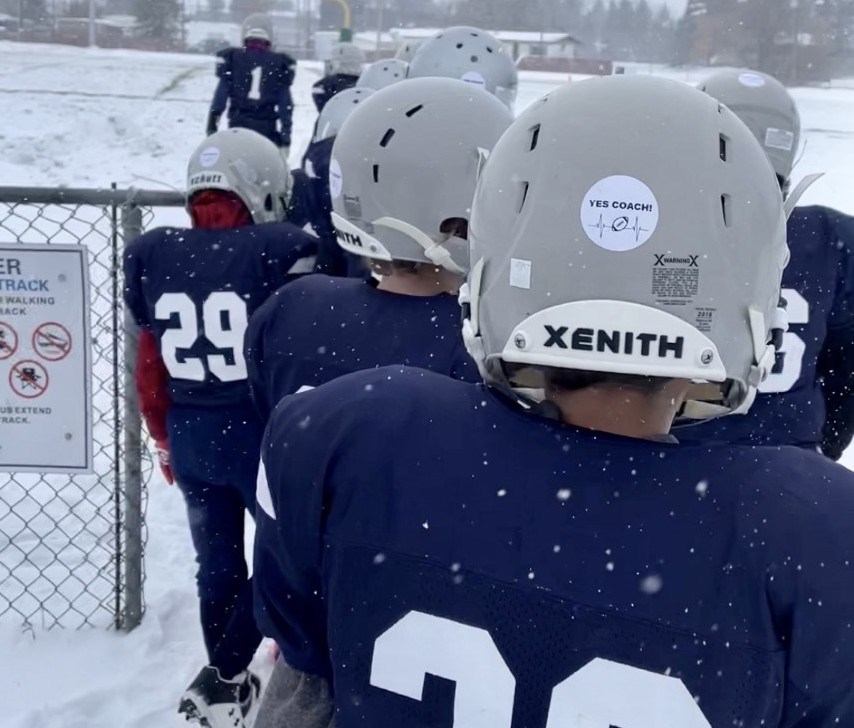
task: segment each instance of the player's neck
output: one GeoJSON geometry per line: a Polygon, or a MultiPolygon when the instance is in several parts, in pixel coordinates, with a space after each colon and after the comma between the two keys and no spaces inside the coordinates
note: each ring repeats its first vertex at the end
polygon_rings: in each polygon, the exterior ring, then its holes
{"type": "Polygon", "coordinates": [[[414,272],[408,272],[394,271],[383,277],[377,286],[377,289],[385,292],[413,296],[432,296],[446,293],[454,295],[458,293],[462,278],[443,268],[433,268],[425,266],[414,272]]]}
{"type": "Polygon", "coordinates": [[[578,390],[549,390],[546,397],[560,410],[562,422],[569,425],[639,439],[657,439],[669,434],[673,421],[684,399],[687,383],[683,380],[673,380],[659,392],[651,394],[628,388],[613,386],[593,386],[578,390]]]}

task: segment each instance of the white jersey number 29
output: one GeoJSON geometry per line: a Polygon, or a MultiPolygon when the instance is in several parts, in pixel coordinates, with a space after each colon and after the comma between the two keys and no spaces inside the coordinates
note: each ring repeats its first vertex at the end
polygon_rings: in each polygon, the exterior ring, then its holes
{"type": "MultiPolygon", "coordinates": [[[[456,682],[453,728],[510,728],[515,698],[516,680],[487,631],[413,610],[375,640],[370,685],[421,701],[426,674],[434,675],[456,682]]],[[[603,659],[597,657],[553,688],[546,728],[712,728],[685,686],[679,679],[603,659]]]]}
{"type": "Polygon", "coordinates": [[[183,293],[165,293],[157,301],[155,307],[155,319],[167,321],[177,315],[178,327],[166,329],[161,339],[161,347],[164,364],[173,378],[200,382],[205,380],[206,369],[220,381],[227,382],[247,379],[246,363],[243,354],[243,340],[248,321],[246,302],[234,291],[219,291],[210,294],[202,305],[202,328],[199,327],[196,305],[188,295],[183,293]],[[189,349],[202,334],[215,348],[231,352],[229,358],[223,354],[212,354],[202,358],[188,357],[178,360],[177,349],[189,349]]]}
{"type": "MultiPolygon", "coordinates": [[[[782,347],[777,353],[775,366],[768,378],[758,386],[758,390],[762,393],[781,393],[789,391],[796,383],[801,375],[804,355],[806,350],[806,345],[802,338],[793,332],[787,331],[783,336],[782,347]]],[[[802,295],[793,289],[782,289],[781,294],[787,303],[786,314],[790,324],[807,324],[809,320],[809,304],[802,295]]]]}

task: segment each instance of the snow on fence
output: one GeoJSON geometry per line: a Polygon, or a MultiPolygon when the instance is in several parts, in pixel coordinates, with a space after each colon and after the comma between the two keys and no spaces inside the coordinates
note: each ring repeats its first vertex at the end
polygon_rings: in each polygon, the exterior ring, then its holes
{"type": "MultiPolygon", "coordinates": [[[[91,310],[94,473],[81,475],[0,472],[0,622],[17,622],[26,629],[102,627],[130,630],[139,624],[144,612],[144,565],[146,484],[152,467],[144,447],[132,376],[136,340],[123,317],[121,260],[123,245],[141,233],[152,220],[155,208],[183,206],[184,198],[180,193],[114,189],[104,190],[0,187],[0,243],[83,244],[88,248],[91,310]]],[[[4,437],[0,426],[0,447],[4,437]]]]}

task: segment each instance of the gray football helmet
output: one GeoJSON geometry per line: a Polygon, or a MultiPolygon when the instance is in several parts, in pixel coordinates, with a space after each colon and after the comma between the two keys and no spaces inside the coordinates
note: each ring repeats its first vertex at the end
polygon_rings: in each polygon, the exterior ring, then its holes
{"type": "Polygon", "coordinates": [[[512,110],[517,91],[518,75],[514,61],[498,39],[490,33],[477,28],[460,26],[444,30],[421,45],[410,62],[408,78],[430,77],[434,76],[456,78],[484,88],[496,96],[512,110]]]}
{"type": "Polygon", "coordinates": [[[340,247],[357,255],[387,261],[398,260],[432,264],[462,275],[468,268],[468,241],[444,228],[449,221],[469,221],[472,196],[480,169],[495,143],[513,119],[509,111],[497,99],[481,89],[448,78],[424,78],[393,85],[377,92],[357,107],[344,124],[333,145],[330,167],[330,190],[333,206],[333,219],[340,247]]]}
{"type": "Polygon", "coordinates": [[[357,86],[369,88],[375,90],[379,90],[394,83],[404,80],[407,75],[408,64],[402,60],[396,59],[384,59],[372,63],[365,68],[358,80],[357,86]]]}
{"type": "Polygon", "coordinates": [[[730,108],[748,127],[763,147],[781,181],[788,187],[800,140],[800,116],[794,100],[781,83],[767,74],[746,70],[724,70],[716,73],[698,85],[698,89],[705,92],[730,108]]]}
{"type": "Polygon", "coordinates": [[[496,146],[477,186],[469,235],[473,268],[460,300],[468,310],[463,337],[486,382],[499,386],[534,390],[543,388],[542,367],[687,379],[695,381],[684,415],[695,419],[746,409],[775,361],[774,335],[784,325],[779,308],[781,273],[788,259],[783,198],[771,165],[747,127],[732,112],[707,95],[674,81],[642,76],[612,76],[565,85],[539,100],[516,120],[496,146]]]}
{"type": "Polygon", "coordinates": [[[362,50],[354,44],[350,42],[341,42],[334,45],[331,52],[330,58],[325,61],[324,70],[325,76],[339,74],[356,76],[360,76],[362,72],[366,59],[362,50]]]}
{"type": "Polygon", "coordinates": [[[241,30],[241,37],[243,41],[250,39],[255,39],[264,40],[272,44],[274,39],[274,34],[272,21],[270,17],[263,13],[253,13],[246,18],[243,22],[241,30]]]}
{"type": "Polygon", "coordinates": [[[413,40],[409,40],[401,44],[398,48],[396,52],[395,58],[409,64],[423,41],[413,40]]]}
{"type": "Polygon", "coordinates": [[[202,190],[215,189],[229,191],[237,195],[247,207],[255,223],[280,221],[284,219],[289,195],[289,170],[278,148],[267,138],[253,131],[242,128],[230,128],[208,136],[194,151],[189,161],[187,173],[187,199],[202,190]]]}
{"type": "Polygon", "coordinates": [[[318,118],[315,135],[312,141],[315,143],[337,135],[346,120],[358,105],[374,93],[373,88],[353,87],[339,92],[326,103],[318,118]]]}

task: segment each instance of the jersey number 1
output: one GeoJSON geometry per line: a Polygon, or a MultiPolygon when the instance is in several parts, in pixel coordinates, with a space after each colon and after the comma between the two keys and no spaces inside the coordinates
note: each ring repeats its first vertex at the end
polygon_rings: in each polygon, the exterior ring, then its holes
{"type": "Polygon", "coordinates": [[[248,99],[258,101],[261,97],[261,88],[262,72],[263,70],[261,66],[255,66],[251,72],[251,82],[248,94],[248,99]]]}
{"type": "MultiPolygon", "coordinates": [[[[453,728],[510,728],[513,717],[516,681],[487,630],[412,610],[375,641],[370,680],[371,685],[418,701],[422,699],[425,676],[430,674],[455,682],[453,728]]],[[[710,724],[680,679],[600,658],[595,658],[552,688],[546,728],[711,728],[710,724]]]]}
{"type": "Polygon", "coordinates": [[[168,321],[177,315],[178,327],[166,329],[161,339],[161,349],[164,363],[172,378],[200,382],[205,380],[207,370],[220,381],[227,382],[247,379],[246,363],[243,354],[243,342],[248,319],[246,302],[234,291],[219,291],[210,294],[205,300],[202,307],[202,328],[199,327],[196,305],[188,295],[183,293],[165,293],[157,301],[155,307],[155,319],[168,321]],[[229,357],[223,354],[209,355],[203,358],[195,357],[184,357],[179,361],[177,354],[178,349],[190,349],[201,334],[217,349],[231,352],[229,357]]]}

